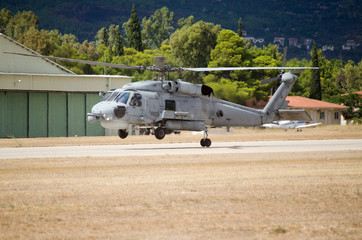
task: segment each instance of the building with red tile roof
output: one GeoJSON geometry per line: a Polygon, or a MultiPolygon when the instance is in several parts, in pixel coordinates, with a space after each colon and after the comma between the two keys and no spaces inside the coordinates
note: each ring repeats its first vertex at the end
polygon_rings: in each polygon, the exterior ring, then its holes
{"type": "Polygon", "coordinates": [[[285,99],[288,102],[287,109],[302,109],[306,111],[311,117],[314,122],[320,122],[324,124],[341,124],[342,117],[341,112],[349,108],[348,107],[341,105],[326,102],[308,98],[297,96],[289,96],[285,99]]]}

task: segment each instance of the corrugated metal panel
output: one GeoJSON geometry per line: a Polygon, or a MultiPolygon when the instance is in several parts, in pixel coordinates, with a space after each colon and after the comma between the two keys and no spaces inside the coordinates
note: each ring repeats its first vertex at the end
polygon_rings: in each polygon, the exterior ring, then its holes
{"type": "Polygon", "coordinates": [[[6,100],[5,96],[5,92],[0,92],[0,136],[1,138],[5,137],[5,129],[6,125],[5,124],[5,100],[6,100]]]}
{"type": "Polygon", "coordinates": [[[85,94],[81,93],[68,93],[68,136],[85,136],[86,128],[85,124],[86,124],[85,102],[85,94]]]}
{"type": "MultiPolygon", "coordinates": [[[[100,121],[97,121],[93,123],[88,123],[90,122],[86,121],[86,132],[87,136],[104,136],[105,134],[105,129],[101,126],[100,121]]],[[[86,110],[85,114],[90,113],[93,106],[100,101],[101,97],[97,94],[86,94],[86,110]]]]}
{"type": "Polygon", "coordinates": [[[47,93],[29,93],[29,137],[47,137],[48,133],[48,126],[47,121],[48,123],[47,114],[47,105],[48,107],[47,98],[47,93]]]}
{"type": "Polygon", "coordinates": [[[101,126],[99,121],[90,124],[87,120],[87,112],[91,112],[91,108],[100,100],[99,94],[91,93],[78,93],[32,92],[28,93],[24,92],[6,92],[2,91],[0,94],[0,137],[47,137],[84,136],[105,136],[105,129],[101,126]]]}
{"type": "Polygon", "coordinates": [[[67,136],[67,114],[66,97],[66,93],[49,93],[49,103],[48,122],[49,128],[48,136],[51,137],[63,137],[67,136]]]}
{"type": "Polygon", "coordinates": [[[3,110],[0,110],[3,115],[1,119],[4,125],[3,130],[2,137],[27,137],[28,133],[27,134],[28,120],[28,109],[27,111],[28,103],[28,93],[23,93],[3,92],[2,97],[3,102],[2,106],[3,110]]]}

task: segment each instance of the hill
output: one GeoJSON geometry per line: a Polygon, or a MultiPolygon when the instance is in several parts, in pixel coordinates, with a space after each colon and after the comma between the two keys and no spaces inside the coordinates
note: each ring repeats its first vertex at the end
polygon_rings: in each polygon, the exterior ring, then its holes
{"type": "Polygon", "coordinates": [[[219,24],[224,28],[236,31],[238,26],[238,19],[242,17],[243,29],[247,31],[247,35],[265,39],[265,42],[272,42],[274,37],[295,38],[301,39],[310,38],[314,40],[321,46],[326,44],[342,46],[348,39],[360,43],[362,39],[362,4],[357,0],[314,0],[308,1],[286,0],[259,0],[251,1],[229,0],[203,0],[195,1],[185,0],[175,1],[155,0],[151,1],[135,0],[131,1],[121,0],[105,0],[101,1],[93,0],[57,0],[53,1],[39,0],[35,1],[17,0],[3,0],[1,5],[15,13],[18,11],[29,10],[33,11],[40,19],[40,28],[51,29],[58,29],[63,33],[73,33],[82,41],[86,39],[92,40],[99,29],[110,24],[122,24],[127,21],[130,15],[132,4],[136,5],[137,13],[140,18],[149,17],[155,10],[165,6],[175,13],[176,20],[193,15],[196,21],[202,20],[219,24]]]}

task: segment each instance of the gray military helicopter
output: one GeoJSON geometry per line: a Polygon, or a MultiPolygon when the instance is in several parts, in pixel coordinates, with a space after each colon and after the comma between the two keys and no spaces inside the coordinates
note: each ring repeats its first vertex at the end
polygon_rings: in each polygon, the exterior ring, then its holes
{"type": "Polygon", "coordinates": [[[200,142],[201,147],[211,147],[211,141],[208,137],[208,128],[241,126],[246,127],[260,126],[274,121],[288,119],[296,119],[303,120],[309,117],[305,111],[285,110],[285,100],[297,78],[295,73],[305,69],[314,69],[310,67],[284,67],[285,56],[283,62],[283,67],[233,67],[211,68],[192,68],[172,67],[166,64],[165,57],[156,57],[154,65],[150,67],[140,66],[132,66],[63,58],[20,54],[29,56],[46,58],[54,60],[69,61],[111,67],[154,71],[158,73],[157,80],[152,80],[128,83],[121,88],[112,89],[103,94],[103,98],[94,106],[87,117],[90,123],[99,120],[104,128],[117,129],[119,137],[123,139],[127,137],[129,126],[141,126],[148,133],[154,134],[156,138],[160,140],[164,138],[166,134],[183,131],[203,131],[204,135],[200,142]],[[192,71],[199,72],[222,71],[255,70],[264,70],[266,69],[278,69],[283,70],[277,77],[265,80],[260,83],[268,83],[277,79],[280,81],[280,85],[265,107],[261,109],[255,109],[219,99],[213,94],[213,89],[203,84],[193,84],[180,79],[175,81],[164,79],[165,73],[173,71],[192,71]],[[283,72],[292,69],[296,72],[283,72]]]}

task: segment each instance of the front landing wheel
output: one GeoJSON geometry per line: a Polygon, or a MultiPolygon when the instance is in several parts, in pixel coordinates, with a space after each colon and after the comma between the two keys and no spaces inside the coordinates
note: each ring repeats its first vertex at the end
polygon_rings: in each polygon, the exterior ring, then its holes
{"type": "Polygon", "coordinates": [[[202,147],[210,147],[211,145],[211,140],[207,138],[205,139],[201,139],[200,144],[202,147]]]}
{"type": "Polygon", "coordinates": [[[158,127],[160,128],[155,129],[155,137],[159,140],[161,140],[165,137],[166,133],[166,129],[164,128],[158,127]]]}
{"type": "Polygon", "coordinates": [[[125,130],[119,129],[118,132],[118,134],[121,139],[125,139],[128,135],[128,132],[125,130]]]}

